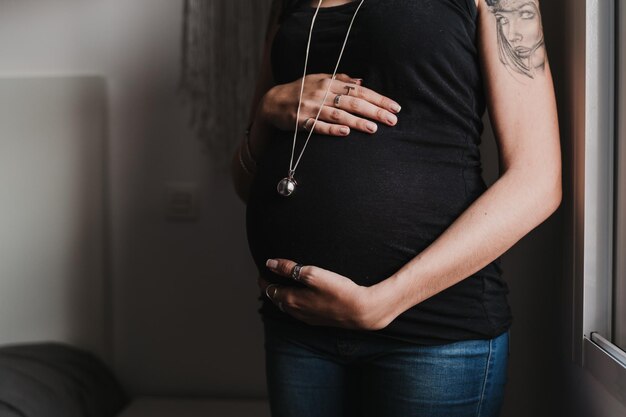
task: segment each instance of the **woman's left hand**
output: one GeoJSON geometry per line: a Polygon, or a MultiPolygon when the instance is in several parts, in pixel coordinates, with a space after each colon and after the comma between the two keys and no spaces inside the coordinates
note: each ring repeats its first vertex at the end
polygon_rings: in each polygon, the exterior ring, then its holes
{"type": "MultiPolygon", "coordinates": [[[[298,282],[302,283],[306,287],[300,287],[271,284],[259,276],[258,282],[261,289],[281,310],[300,320],[312,325],[322,325],[354,329],[377,330],[386,327],[391,321],[382,303],[378,302],[378,295],[374,286],[370,287],[361,286],[346,277],[328,270],[312,265],[304,265],[300,270],[298,282]],[[271,286],[266,293],[267,285],[271,286]]],[[[296,262],[286,259],[268,260],[267,265],[271,271],[283,276],[291,278],[291,274],[296,262]]]]}

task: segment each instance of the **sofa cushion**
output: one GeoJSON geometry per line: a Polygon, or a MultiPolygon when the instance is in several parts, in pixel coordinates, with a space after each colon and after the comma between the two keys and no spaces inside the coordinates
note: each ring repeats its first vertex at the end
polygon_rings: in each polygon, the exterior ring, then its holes
{"type": "Polygon", "coordinates": [[[0,346],[0,402],[4,407],[3,414],[10,415],[9,411],[22,417],[114,417],[128,403],[129,399],[113,375],[103,362],[90,352],[60,342],[43,342],[39,343],[17,344],[0,346]]]}

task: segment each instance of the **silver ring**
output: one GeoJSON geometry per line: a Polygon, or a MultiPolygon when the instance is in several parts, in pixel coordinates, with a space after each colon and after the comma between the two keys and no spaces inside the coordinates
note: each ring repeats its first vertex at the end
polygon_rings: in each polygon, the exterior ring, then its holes
{"type": "Polygon", "coordinates": [[[305,131],[309,131],[309,128],[307,127],[308,123],[308,121],[314,119],[310,117],[306,119],[303,124],[303,128],[305,131]]]}
{"type": "Polygon", "coordinates": [[[339,107],[339,103],[340,99],[343,94],[337,94],[334,99],[334,105],[337,107],[339,107]]]}
{"type": "Polygon", "coordinates": [[[300,272],[304,264],[296,263],[292,269],[291,273],[290,275],[293,280],[298,281],[300,280],[300,272]]]}
{"type": "Polygon", "coordinates": [[[266,296],[271,300],[273,300],[274,295],[275,296],[278,289],[278,284],[272,283],[266,287],[265,292],[266,296]],[[273,286],[277,287],[272,296],[269,295],[268,290],[268,289],[273,286]]]}

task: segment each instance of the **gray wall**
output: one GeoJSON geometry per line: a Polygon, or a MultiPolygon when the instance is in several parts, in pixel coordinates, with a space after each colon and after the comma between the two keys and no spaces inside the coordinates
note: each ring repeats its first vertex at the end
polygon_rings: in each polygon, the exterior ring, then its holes
{"type": "Polygon", "coordinates": [[[188,114],[176,92],[179,74],[182,0],[58,0],[49,2],[0,0],[0,76],[97,74],[105,78],[108,107],[108,228],[111,238],[109,254],[110,274],[107,278],[114,296],[113,322],[114,366],[130,392],[148,394],[197,394],[262,396],[265,391],[261,325],[256,313],[258,292],[254,265],[249,257],[244,228],[244,206],[237,198],[227,175],[215,174],[188,126],[188,114]],[[167,182],[194,182],[200,190],[201,214],[198,222],[177,223],[166,220],[164,214],[164,191],[167,182]]]}

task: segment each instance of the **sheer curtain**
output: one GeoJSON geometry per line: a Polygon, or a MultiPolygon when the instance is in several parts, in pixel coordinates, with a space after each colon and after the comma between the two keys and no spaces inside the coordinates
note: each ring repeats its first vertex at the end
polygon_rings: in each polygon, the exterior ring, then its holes
{"type": "Polygon", "coordinates": [[[271,0],[184,0],[181,73],[180,89],[190,112],[190,123],[199,140],[204,143],[204,151],[219,168],[227,169],[232,154],[238,142],[242,139],[249,115],[250,104],[258,74],[267,21],[269,15],[271,0]]]}

